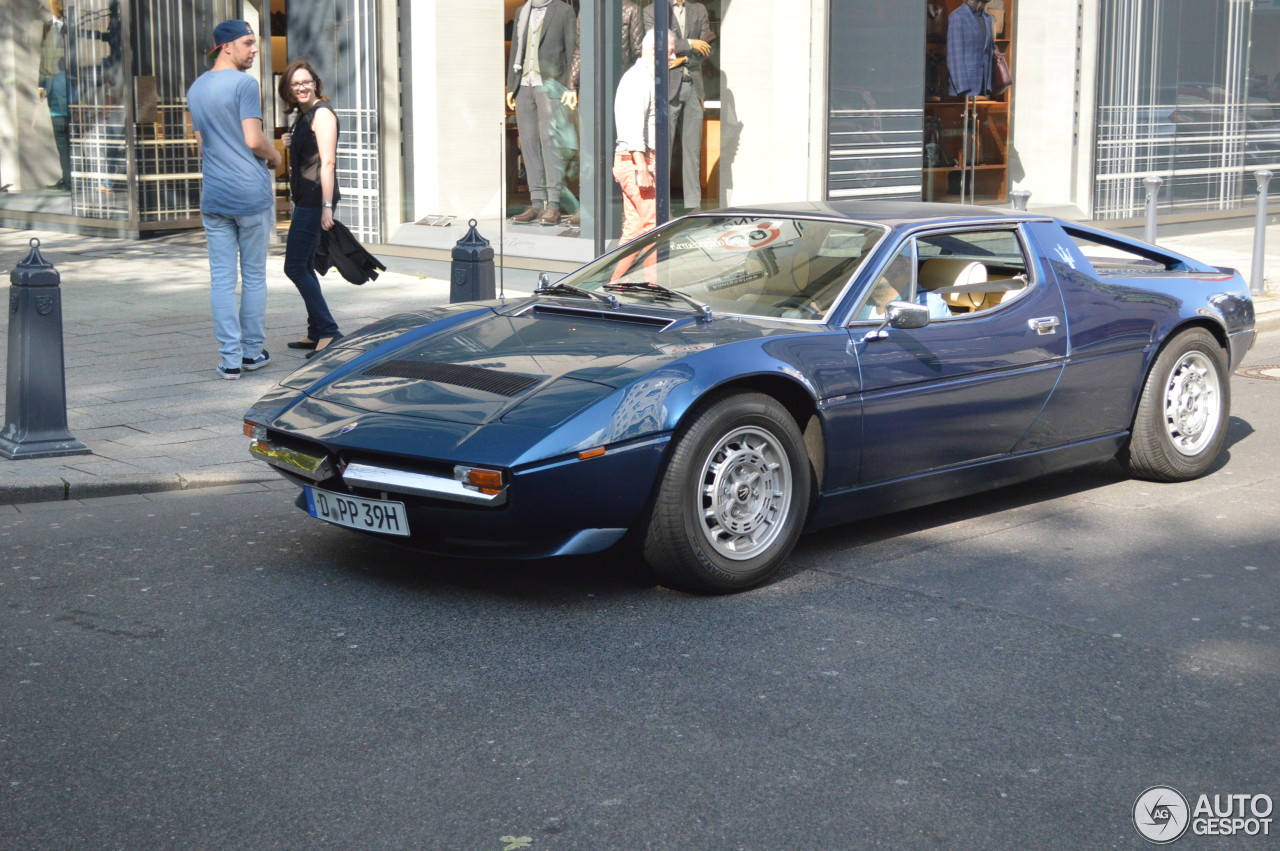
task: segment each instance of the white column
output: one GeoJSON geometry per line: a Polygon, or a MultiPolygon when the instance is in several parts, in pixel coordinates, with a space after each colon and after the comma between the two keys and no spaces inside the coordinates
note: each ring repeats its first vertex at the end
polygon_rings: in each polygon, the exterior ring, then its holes
{"type": "Polygon", "coordinates": [[[825,43],[815,43],[814,4],[807,1],[780,3],[775,0],[738,0],[726,5],[716,48],[720,52],[722,139],[733,131],[734,118],[742,125],[735,154],[728,160],[722,147],[721,185],[726,187],[726,204],[768,203],[821,197],[821,172],[815,179],[812,153],[813,133],[821,133],[821,111],[815,116],[810,102],[814,89],[824,90],[820,79],[816,87],[813,78],[817,54],[825,54],[825,43]]]}
{"type": "MultiPolygon", "coordinates": [[[[414,0],[408,33],[402,34],[412,55],[412,79],[405,81],[404,99],[412,114],[411,136],[405,136],[404,157],[412,159],[413,185],[409,187],[416,215],[448,214],[465,219],[499,218],[502,214],[502,146],[504,138],[504,6],[491,0],[414,0]]],[[[383,109],[397,109],[396,105],[387,103],[383,109]]]]}
{"type": "Polygon", "coordinates": [[[1014,88],[1011,139],[1011,188],[1030,190],[1032,209],[1051,208],[1066,215],[1087,215],[1092,167],[1093,101],[1092,49],[1086,57],[1080,31],[1082,22],[1096,17],[1096,0],[1070,0],[1066,2],[1041,3],[1022,0],[1016,6],[1013,68],[1014,88]]]}

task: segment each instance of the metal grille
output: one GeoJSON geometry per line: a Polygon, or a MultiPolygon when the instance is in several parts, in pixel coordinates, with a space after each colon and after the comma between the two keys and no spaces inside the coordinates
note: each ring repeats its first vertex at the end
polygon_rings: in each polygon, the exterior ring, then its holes
{"type": "Polygon", "coordinates": [[[138,222],[188,221],[199,216],[200,160],[186,112],[185,90],[208,66],[204,58],[215,23],[235,16],[240,5],[229,0],[146,0],[123,7],[117,0],[80,0],[70,17],[77,98],[70,123],[74,214],[88,218],[128,219],[131,205],[136,204],[138,222]],[[132,75],[124,65],[126,43],[133,55],[132,75]],[[128,122],[128,103],[133,106],[133,123],[128,122]],[[134,152],[130,182],[129,150],[134,152]]]}
{"type": "Polygon", "coordinates": [[[240,16],[239,4],[226,0],[151,0],[134,4],[132,28],[139,92],[155,91],[154,105],[139,96],[136,116],[135,161],[140,222],[178,221],[199,218],[201,165],[186,107],[186,90],[210,65],[205,56],[212,41],[212,28],[220,21],[240,16]]]}
{"type": "Polygon", "coordinates": [[[412,360],[391,360],[365,370],[362,375],[374,377],[388,377],[438,382],[482,391],[509,397],[518,395],[541,381],[538,377],[454,364],[412,360]]]}
{"type": "Polygon", "coordinates": [[[920,200],[923,189],[922,166],[923,160],[924,76],[919,70],[924,62],[926,3],[898,0],[828,0],[827,9],[829,27],[827,105],[827,198],[860,198],[920,200]]]}
{"type": "Polygon", "coordinates": [[[848,110],[832,109],[829,114],[828,198],[919,199],[922,191],[921,174],[923,109],[893,110],[848,110]]]}
{"type": "Polygon", "coordinates": [[[377,33],[378,12],[375,0],[349,0],[337,5],[337,17],[344,50],[337,53],[339,73],[348,81],[345,100],[336,111],[343,126],[338,152],[337,171],[342,193],[338,216],[357,238],[370,243],[382,242],[378,105],[378,74],[379,63],[377,33]]]}
{"type": "Polygon", "coordinates": [[[338,144],[336,170],[341,196],[335,215],[361,242],[382,242],[378,102],[378,8],[375,0],[310,0],[306,3],[291,3],[288,8],[288,58],[309,58],[320,72],[341,127],[338,144]]]}
{"type": "Polygon", "coordinates": [[[127,146],[129,142],[124,104],[127,91],[127,77],[124,65],[123,24],[120,5],[103,0],[88,0],[68,9],[70,73],[75,85],[70,124],[73,211],[76,216],[104,219],[128,219],[129,213],[127,146]]]}
{"type": "Polygon", "coordinates": [[[1165,178],[1159,205],[1166,209],[1220,210],[1239,208],[1253,188],[1246,175],[1261,167],[1274,168],[1278,157],[1251,134],[1246,85],[1250,22],[1249,4],[1226,0],[1104,0],[1101,13],[1094,216],[1102,220],[1141,216],[1147,194],[1142,180],[1150,175],[1165,178]],[[1209,37],[1217,50],[1211,54],[1198,48],[1209,37]]]}

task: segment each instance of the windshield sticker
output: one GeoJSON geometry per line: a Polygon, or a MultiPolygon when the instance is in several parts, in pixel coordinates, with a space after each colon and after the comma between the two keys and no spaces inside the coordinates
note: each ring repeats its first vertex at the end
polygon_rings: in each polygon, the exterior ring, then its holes
{"type": "Polygon", "coordinates": [[[766,271],[751,272],[741,271],[721,281],[707,284],[706,290],[713,292],[733,287],[737,287],[750,282],[766,277],[766,271]]]}
{"type": "Polygon", "coordinates": [[[758,220],[744,223],[718,234],[671,242],[672,250],[701,250],[711,255],[728,254],[784,244],[799,238],[800,234],[795,222],[788,221],[758,220]]]}

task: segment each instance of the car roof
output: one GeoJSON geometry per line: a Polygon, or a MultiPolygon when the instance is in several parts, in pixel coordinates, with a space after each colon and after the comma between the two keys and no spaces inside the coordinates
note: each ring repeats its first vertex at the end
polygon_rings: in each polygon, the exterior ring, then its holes
{"type": "Polygon", "coordinates": [[[908,201],[835,200],[822,202],[807,202],[729,207],[707,212],[714,215],[768,216],[837,218],[882,224],[891,227],[944,220],[952,221],[981,220],[987,221],[1015,216],[1016,214],[997,208],[969,205],[908,201]]]}

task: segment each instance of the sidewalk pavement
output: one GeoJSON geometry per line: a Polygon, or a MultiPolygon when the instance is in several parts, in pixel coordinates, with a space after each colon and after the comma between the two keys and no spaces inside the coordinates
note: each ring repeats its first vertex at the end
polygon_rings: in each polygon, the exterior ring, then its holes
{"type": "MultiPolygon", "coordinates": [[[[0,271],[6,283],[14,266],[28,255],[30,239],[38,237],[42,254],[61,274],[68,429],[92,454],[43,459],[0,460],[0,506],[85,499],[203,487],[279,481],[279,476],[249,456],[241,425],[243,412],[287,373],[302,363],[305,352],[286,348],[287,342],[305,335],[305,314],[300,297],[282,272],[283,246],[274,246],[268,265],[267,347],[273,362],[232,382],[219,378],[210,317],[207,256],[202,232],[136,241],[0,229],[0,271]]],[[[448,263],[383,258],[390,268],[375,281],[356,287],[331,272],[324,280],[325,295],[340,326],[347,334],[385,315],[448,303],[448,263]]],[[[1239,267],[1248,277],[1252,254],[1252,228],[1161,238],[1161,244],[1212,264],[1239,267]]],[[[1268,228],[1267,280],[1280,291],[1280,224],[1268,228]]],[[[1280,329],[1280,296],[1269,294],[1256,299],[1259,328],[1280,329]]],[[[506,271],[502,275],[507,293],[527,292],[536,284],[534,273],[506,271]]],[[[0,376],[6,376],[8,311],[0,322],[0,376]]]]}

